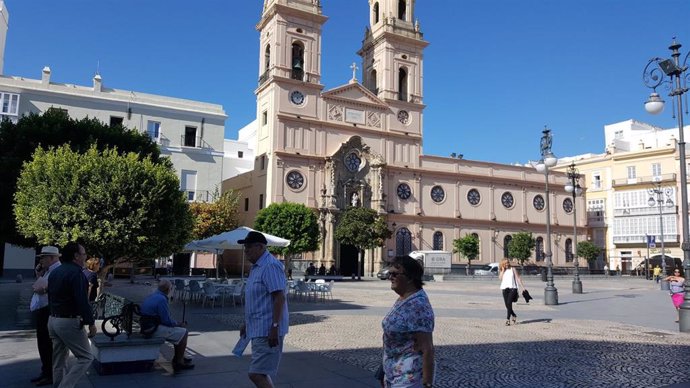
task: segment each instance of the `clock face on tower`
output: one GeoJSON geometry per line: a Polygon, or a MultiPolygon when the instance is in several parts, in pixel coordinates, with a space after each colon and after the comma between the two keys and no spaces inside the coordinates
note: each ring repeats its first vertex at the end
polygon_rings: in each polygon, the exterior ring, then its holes
{"type": "Polygon", "coordinates": [[[404,110],[400,110],[398,113],[397,118],[401,123],[406,124],[409,122],[409,114],[408,112],[404,110]]]}
{"type": "Polygon", "coordinates": [[[295,90],[290,93],[290,98],[291,102],[297,105],[299,105],[303,104],[305,98],[303,94],[299,91],[295,90]]]}

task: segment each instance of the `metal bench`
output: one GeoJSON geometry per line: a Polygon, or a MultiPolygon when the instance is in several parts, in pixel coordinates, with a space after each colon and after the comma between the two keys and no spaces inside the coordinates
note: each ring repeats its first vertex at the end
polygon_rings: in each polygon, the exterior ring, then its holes
{"type": "Polygon", "coordinates": [[[143,372],[150,371],[160,352],[160,348],[165,340],[161,338],[146,338],[139,333],[139,319],[141,315],[139,311],[139,306],[123,297],[104,292],[91,304],[95,320],[102,320],[101,327],[101,333],[90,339],[92,352],[95,358],[94,366],[97,372],[102,375],[110,374],[143,372]]]}

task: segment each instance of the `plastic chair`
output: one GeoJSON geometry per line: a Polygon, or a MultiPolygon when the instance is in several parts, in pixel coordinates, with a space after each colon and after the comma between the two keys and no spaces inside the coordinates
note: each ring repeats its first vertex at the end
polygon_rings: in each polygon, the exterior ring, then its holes
{"type": "Polygon", "coordinates": [[[189,288],[188,292],[191,300],[198,300],[202,297],[203,291],[202,287],[201,286],[197,280],[190,280],[189,283],[189,288]]]}
{"type": "Polygon", "coordinates": [[[327,294],[331,300],[333,299],[332,292],[332,290],[334,283],[333,279],[330,282],[322,285],[319,290],[321,297],[322,301],[323,299],[324,301],[327,294]]]}
{"type": "Polygon", "coordinates": [[[232,295],[233,301],[233,306],[235,306],[237,302],[238,299],[241,305],[243,298],[244,294],[244,290],[245,284],[241,283],[236,285],[235,286],[231,295],[232,295]]]}
{"type": "Polygon", "coordinates": [[[175,279],[174,282],[174,288],[173,295],[175,299],[179,299],[181,300],[185,298],[187,290],[184,280],[180,279],[175,279]]]}
{"type": "MultiPolygon", "coordinates": [[[[221,295],[218,289],[214,284],[209,282],[205,282],[203,288],[204,294],[203,292],[202,308],[204,307],[207,300],[212,300],[212,308],[214,308],[216,299],[221,296],[221,295]]],[[[223,302],[220,303],[223,305],[223,302]]]]}

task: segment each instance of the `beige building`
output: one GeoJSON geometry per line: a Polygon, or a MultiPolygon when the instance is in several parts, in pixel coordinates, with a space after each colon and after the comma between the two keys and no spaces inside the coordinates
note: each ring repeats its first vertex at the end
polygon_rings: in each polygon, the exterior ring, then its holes
{"type": "MultiPolygon", "coordinates": [[[[414,18],[414,1],[384,0],[370,2],[370,21],[360,51],[363,80],[358,81],[353,63],[353,77],[345,84],[328,90],[321,84],[322,28],[327,19],[317,2],[310,0],[265,0],[261,19],[257,25],[260,35],[259,84],[256,90],[257,104],[256,158],[253,170],[224,181],[223,188],[240,190],[242,197],[244,223],[251,225],[258,210],[274,202],[302,203],[318,211],[321,230],[320,250],[305,255],[300,266],[311,260],[328,267],[334,263],[345,276],[357,272],[356,252],[353,247],[340,245],[333,237],[341,212],[348,206],[364,206],[386,215],[393,235],[383,248],[368,251],[360,269],[366,275],[373,275],[388,258],[415,250],[452,250],[453,240],[473,232],[480,238],[480,262],[487,263],[502,260],[507,240],[518,231],[531,231],[537,239],[538,248],[533,260],[544,264],[545,212],[544,176],[532,168],[427,155],[422,150],[424,101],[423,78],[423,52],[428,43],[424,40],[419,21],[414,18]]],[[[562,172],[550,175],[552,189],[550,196],[554,265],[571,267],[573,219],[571,198],[563,189],[567,179],[562,172]]],[[[580,215],[578,223],[584,239],[585,215],[580,215]]],[[[458,254],[453,254],[453,264],[465,263],[458,254]]],[[[539,149],[537,143],[539,132],[535,130],[535,155],[539,149]]],[[[576,206],[583,208],[585,199],[578,197],[576,206]]]]}
{"type": "MultiPolygon", "coordinates": [[[[664,254],[680,261],[683,256],[680,246],[681,227],[680,216],[680,189],[679,156],[677,149],[678,128],[665,130],[633,119],[605,126],[606,152],[601,154],[589,154],[560,159],[556,169],[564,171],[571,162],[575,163],[586,183],[587,189],[586,197],[588,236],[595,244],[605,249],[599,265],[608,264],[611,270],[621,269],[626,274],[643,264],[646,256],[657,260],[661,259],[661,223],[663,223],[664,254]],[[647,236],[651,236],[655,245],[647,251],[647,236]]],[[[667,257],[667,266],[674,266],[674,261],[667,257]]]]}

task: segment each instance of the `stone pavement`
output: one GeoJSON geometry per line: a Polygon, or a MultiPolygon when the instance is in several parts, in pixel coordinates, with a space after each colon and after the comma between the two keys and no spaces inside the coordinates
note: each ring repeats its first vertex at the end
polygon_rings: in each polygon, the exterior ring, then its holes
{"type": "MultiPolygon", "coordinates": [[[[519,325],[504,327],[505,311],[496,279],[462,279],[450,282],[430,282],[425,286],[436,314],[435,342],[437,365],[436,387],[690,387],[690,335],[678,333],[670,297],[652,282],[630,278],[583,278],[585,294],[573,295],[570,290],[571,278],[557,277],[560,306],[543,306],[543,283],[535,278],[524,279],[534,299],[527,305],[522,298],[516,307],[519,325]]],[[[360,282],[335,283],[333,301],[321,302],[290,300],[291,328],[286,340],[285,352],[276,383],[278,387],[378,387],[373,375],[381,354],[381,320],[396,298],[387,281],[367,280],[360,282]]],[[[207,386],[252,387],[246,376],[249,356],[239,358],[228,355],[238,336],[238,328],[242,318],[241,307],[214,308],[186,305],[185,313],[191,332],[189,348],[195,359],[196,369],[173,376],[170,371],[171,348],[166,346],[153,372],[100,377],[92,369],[78,388],[137,387],[203,387],[207,386]]],[[[27,329],[26,311],[21,306],[28,305],[30,283],[0,283],[0,374],[3,387],[32,387],[27,380],[38,372],[39,364],[33,331],[27,329]]],[[[127,280],[116,280],[108,291],[139,301],[154,289],[142,280],[132,286],[127,280]]],[[[175,319],[182,317],[182,303],[175,301],[172,305],[175,319]]]]}

